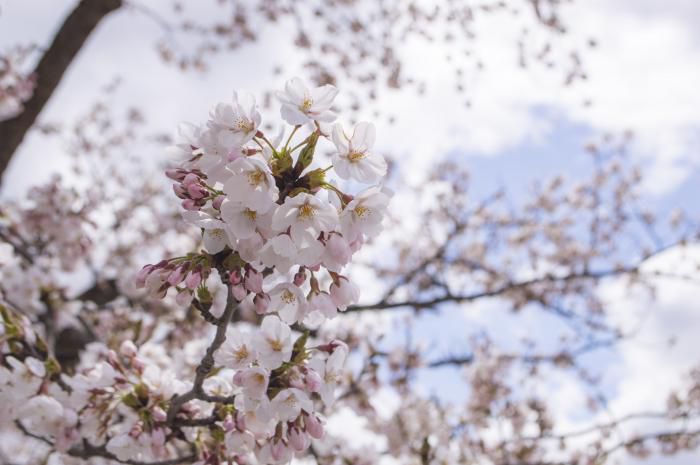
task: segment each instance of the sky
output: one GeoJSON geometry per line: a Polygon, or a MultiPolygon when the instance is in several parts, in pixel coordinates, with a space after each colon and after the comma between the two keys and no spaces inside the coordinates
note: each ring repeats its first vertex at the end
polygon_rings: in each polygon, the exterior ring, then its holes
{"type": "MultiPolygon", "coordinates": [[[[580,0],[564,8],[562,20],[569,32],[558,40],[562,54],[595,38],[596,47],[583,47],[582,55],[587,79],[564,87],[561,73],[536,66],[520,69],[516,49],[517,33],[529,20],[508,14],[481,19],[474,26],[484,69],[467,75],[467,95],[457,95],[444,51],[423,43],[406,43],[401,50],[407,73],[426,80],[427,92],[422,96],[388,90],[381,93],[378,105],[397,117],[393,125],[379,118],[377,148],[397,160],[401,179],[418,183],[426,169],[441,159],[457,160],[471,169],[476,197],[503,187],[516,194],[526,192],[535,180],[561,173],[574,180],[585,164],[582,146],[607,134],[634,133],[629,155],[648,175],[643,188],[648,204],[664,212],[682,206],[697,215],[700,171],[700,4],[697,0],[580,0]]],[[[138,10],[125,10],[112,15],[99,26],[65,76],[41,117],[42,121],[70,122],[85,112],[103,87],[119,75],[123,81],[112,103],[118,112],[138,103],[153,130],[172,133],[180,121],[202,121],[213,104],[229,98],[234,88],[258,93],[282,87],[284,80],[300,69],[298,54],[289,41],[289,24],[263,31],[258,42],[212,60],[209,73],[178,73],[157,60],[154,44],[165,34],[158,24],[138,10]],[[283,59],[285,75],[277,76],[270,71],[283,59]]],[[[638,342],[624,344],[604,360],[596,359],[612,397],[610,409],[620,414],[655,401],[677,381],[677,376],[698,361],[693,342],[700,325],[700,314],[695,307],[697,289],[685,284],[663,282],[653,312],[648,312],[638,342]],[[679,341],[674,347],[666,345],[672,335],[679,341]],[[658,373],[652,384],[646,379],[649,372],[658,373]]],[[[0,51],[18,42],[34,41],[47,45],[62,17],[78,2],[65,0],[0,0],[0,51]]],[[[13,198],[56,172],[65,171],[64,143],[33,135],[28,136],[6,173],[1,196],[13,198]]],[[[628,322],[651,305],[643,296],[629,296],[620,282],[612,282],[602,291],[612,304],[614,318],[628,322]]],[[[573,428],[577,425],[575,405],[582,401],[582,391],[565,380],[553,380],[559,417],[573,428]]],[[[455,317],[457,328],[473,325],[496,326],[500,321],[487,301],[482,308],[469,308],[455,317]]],[[[684,260],[673,250],[657,259],[653,266],[677,268],[684,260]]],[[[443,321],[424,321],[425,337],[446,327],[443,321]]],[[[148,165],[162,158],[150,148],[141,154],[148,165]]],[[[535,43],[544,39],[531,27],[530,37],[535,43]]],[[[369,109],[360,109],[360,118],[372,118],[369,109]]],[[[156,10],[167,2],[157,0],[148,4],[156,10]]],[[[647,463],[659,465],[671,462],[655,458],[647,463]]],[[[692,463],[689,455],[673,464],[692,463]]],[[[213,12],[202,6],[203,16],[213,12]]]]}

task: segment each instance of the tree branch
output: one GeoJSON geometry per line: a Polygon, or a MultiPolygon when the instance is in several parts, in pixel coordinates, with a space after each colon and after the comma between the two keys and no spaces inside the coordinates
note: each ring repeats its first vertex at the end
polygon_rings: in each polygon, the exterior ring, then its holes
{"type": "Polygon", "coordinates": [[[0,122],[0,177],[4,173],[13,155],[29,130],[34,124],[38,116],[59,84],[66,70],[75,58],[90,34],[106,15],[122,6],[122,0],[82,0],[66,19],[60,28],[52,43],[40,60],[33,72],[36,77],[36,85],[32,97],[24,103],[24,110],[17,116],[0,122]]]}
{"type": "Polygon", "coordinates": [[[168,424],[172,424],[181,407],[187,402],[196,399],[219,402],[227,401],[230,399],[217,396],[209,396],[203,390],[203,384],[207,376],[211,371],[214,365],[214,354],[224,342],[226,339],[226,332],[234,312],[237,306],[237,302],[231,291],[231,287],[228,285],[227,294],[227,301],[225,309],[217,325],[216,333],[214,338],[197,368],[194,382],[192,388],[187,392],[172,399],[167,414],[167,420],[168,424]]]}

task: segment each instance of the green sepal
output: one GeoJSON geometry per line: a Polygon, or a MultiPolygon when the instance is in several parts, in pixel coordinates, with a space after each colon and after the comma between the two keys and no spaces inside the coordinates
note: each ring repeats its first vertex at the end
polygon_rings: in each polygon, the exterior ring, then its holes
{"type": "Polygon", "coordinates": [[[320,132],[316,131],[308,137],[308,141],[305,147],[301,151],[297,159],[294,169],[294,173],[298,176],[312,163],[314,155],[316,145],[319,138],[319,133],[320,132]]]}

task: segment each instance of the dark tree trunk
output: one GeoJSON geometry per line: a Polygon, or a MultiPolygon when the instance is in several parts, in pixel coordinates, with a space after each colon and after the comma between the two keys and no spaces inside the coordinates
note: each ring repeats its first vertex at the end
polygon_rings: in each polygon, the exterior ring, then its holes
{"type": "Polygon", "coordinates": [[[13,118],[0,122],[0,177],[3,175],[13,155],[60,82],[66,70],[77,55],[88,37],[97,25],[106,15],[122,6],[122,0],[81,0],[61,26],[53,41],[40,60],[34,71],[36,78],[36,86],[32,97],[24,103],[24,111],[13,118]]]}

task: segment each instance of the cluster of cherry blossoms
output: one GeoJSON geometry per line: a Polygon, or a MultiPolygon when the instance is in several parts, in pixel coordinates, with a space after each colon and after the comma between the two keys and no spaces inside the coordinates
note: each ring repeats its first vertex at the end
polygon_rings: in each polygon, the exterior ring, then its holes
{"type": "MultiPolygon", "coordinates": [[[[332,405],[347,353],[347,346],[339,341],[307,347],[308,337],[306,331],[293,338],[294,329],[314,328],[358,301],[360,289],[342,273],[354,253],[370,238],[381,230],[382,218],[390,197],[379,184],[388,168],[382,156],[372,151],[376,131],[371,123],[360,122],[349,132],[339,123],[330,108],[338,91],[330,85],[309,89],[298,79],[291,79],[279,96],[282,118],[293,127],[282,145],[283,133],[271,140],[260,130],[261,116],[252,97],[234,94],[232,103],[219,103],[212,111],[206,126],[181,125],[177,151],[184,160],[181,166],[166,173],[174,182],[174,192],[182,201],[184,220],[202,229],[204,250],[143,267],[136,283],[162,299],[172,287],[178,303],[193,306],[213,324],[226,325],[227,313],[214,310],[210,276],[217,274],[238,309],[247,307],[262,316],[261,326],[248,332],[228,330],[222,346],[211,351],[222,371],[189,389],[194,399],[221,403],[221,408],[214,413],[221,423],[224,446],[210,447],[201,455],[206,463],[208,453],[248,463],[251,454],[260,463],[285,463],[308,448],[311,439],[323,436],[323,426],[314,404],[332,405]],[[333,172],[342,180],[371,185],[353,196],[344,192],[330,179],[333,172]],[[329,166],[315,167],[313,163],[320,141],[327,139],[330,150],[329,166]]],[[[113,439],[107,449],[126,459],[138,458],[132,451],[134,433],[128,432],[116,447],[113,439]]],[[[178,412],[172,409],[164,419],[196,422],[202,419],[185,404],[178,412]]]]}
{"type": "Polygon", "coordinates": [[[168,176],[175,181],[174,192],[182,201],[184,219],[202,229],[205,253],[194,253],[144,267],[137,279],[138,285],[163,298],[170,287],[177,291],[177,301],[187,306],[198,292],[207,301],[203,287],[214,268],[232,285],[235,298],[244,305],[252,305],[259,314],[276,313],[287,325],[301,321],[312,327],[358,300],[358,289],[341,271],[365,240],[379,232],[389,196],[376,184],[352,197],[327,180],[332,169],[340,179],[375,184],[386,174],[386,163],[381,155],[372,152],[376,131],[371,123],[360,122],[349,134],[339,123],[326,127],[336,116],[329,110],[338,90],[329,85],[308,90],[299,79],[291,79],[279,97],[282,104],[281,115],[293,128],[284,145],[280,145],[281,134],[273,143],[260,130],[261,116],[252,97],[239,98],[235,93],[232,103],[220,103],[212,111],[206,126],[183,125],[180,129],[181,140],[176,149],[185,160],[182,166],[168,171],[168,176]],[[331,166],[311,169],[319,139],[332,141],[331,166]],[[292,146],[293,137],[305,131],[302,142],[292,146]]]}
{"type": "MultiPolygon", "coordinates": [[[[359,122],[350,132],[337,123],[330,107],[338,91],[330,85],[308,90],[298,79],[292,79],[280,95],[282,118],[292,126],[283,145],[281,135],[272,141],[260,130],[261,116],[250,96],[215,106],[205,127],[183,125],[177,150],[185,159],[179,167],[166,171],[184,210],[183,220],[201,229],[203,249],[143,267],[136,277],[137,287],[145,287],[152,296],[163,298],[174,288],[176,302],[194,310],[206,320],[180,353],[167,354],[157,339],[177,329],[165,322],[153,331],[154,341],[137,343],[140,324],[133,339],[120,335],[85,346],[75,367],[62,367],[51,352],[51,333],[35,332],[28,317],[0,304],[0,428],[28,431],[40,442],[40,448],[70,461],[69,457],[102,459],[125,463],[225,463],[252,464],[288,463],[295,455],[304,455],[312,440],[325,437],[324,413],[331,406],[346,375],[343,369],[349,348],[342,340],[320,341],[310,331],[359,300],[359,289],[343,272],[355,252],[380,230],[390,195],[379,185],[388,169],[383,158],[372,151],[375,136],[372,124],[359,122]],[[257,314],[259,325],[239,323],[233,327],[234,313],[257,314]],[[358,183],[370,185],[353,196],[340,189],[358,183]],[[328,153],[316,154],[324,139],[328,142],[328,153]],[[225,288],[225,308],[215,297],[225,288]]],[[[62,197],[54,200],[71,206],[73,213],[60,222],[50,215],[34,215],[27,219],[35,231],[47,234],[85,216],[86,207],[62,197]]],[[[9,226],[6,231],[18,237],[0,252],[14,259],[28,247],[9,226]]],[[[72,238],[67,231],[68,251],[91,244],[72,238]]],[[[47,206],[58,191],[48,190],[36,193],[47,206]]],[[[85,236],[77,222],[71,233],[85,236]]]]}

